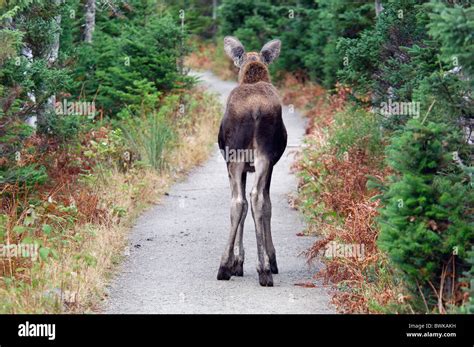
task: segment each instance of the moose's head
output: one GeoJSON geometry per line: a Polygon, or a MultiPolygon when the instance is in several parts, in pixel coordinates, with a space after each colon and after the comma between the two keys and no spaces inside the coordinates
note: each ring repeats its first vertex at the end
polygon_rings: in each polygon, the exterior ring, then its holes
{"type": "Polygon", "coordinates": [[[267,66],[280,55],[281,41],[277,39],[270,41],[263,46],[260,52],[245,52],[245,49],[241,42],[236,38],[231,36],[226,36],[224,39],[224,49],[227,55],[233,60],[235,65],[239,68],[239,83],[255,83],[261,81],[270,82],[268,70],[267,66]]]}

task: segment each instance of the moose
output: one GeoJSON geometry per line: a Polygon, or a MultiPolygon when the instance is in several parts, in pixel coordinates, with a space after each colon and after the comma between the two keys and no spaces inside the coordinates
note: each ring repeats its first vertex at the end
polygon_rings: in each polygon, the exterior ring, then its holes
{"type": "Polygon", "coordinates": [[[279,56],[281,45],[280,40],[273,40],[265,44],[260,52],[245,52],[244,46],[237,38],[228,36],[224,40],[224,50],[239,69],[238,78],[239,85],[232,90],[228,98],[224,115],[219,129],[218,140],[219,147],[222,153],[247,151],[254,154],[246,157],[252,160],[242,160],[225,157],[231,190],[230,227],[230,236],[220,263],[217,280],[228,280],[233,276],[243,276],[244,251],[243,244],[243,234],[244,224],[248,209],[248,203],[246,197],[246,180],[248,172],[255,172],[254,182],[250,195],[251,211],[255,226],[258,257],[257,269],[260,286],[273,286],[273,275],[278,273],[275,249],[271,233],[271,212],[270,187],[273,168],[284,152],[287,144],[287,133],[282,117],[282,107],[276,88],[271,84],[268,65],[279,56]],[[234,254],[234,249],[238,250],[238,254],[234,254]]]}

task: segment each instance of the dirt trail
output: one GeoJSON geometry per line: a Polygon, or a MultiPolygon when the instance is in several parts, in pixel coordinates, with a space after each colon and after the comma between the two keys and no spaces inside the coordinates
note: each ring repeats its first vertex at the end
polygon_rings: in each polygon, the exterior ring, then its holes
{"type": "MultiPolygon", "coordinates": [[[[284,112],[284,121],[288,131],[288,149],[274,169],[271,194],[273,208],[272,231],[280,274],[274,276],[274,288],[259,287],[256,269],[257,259],[255,233],[251,213],[247,216],[244,233],[245,258],[244,277],[234,277],[229,281],[217,281],[216,276],[220,260],[229,232],[229,200],[230,194],[225,164],[216,146],[209,160],[204,165],[193,170],[185,180],[174,185],[160,204],[153,207],[139,218],[130,235],[130,254],[122,264],[119,272],[112,282],[104,311],[108,313],[333,313],[334,309],[330,305],[327,291],[320,282],[315,282],[317,288],[303,288],[294,284],[308,282],[321,264],[314,264],[312,270],[307,266],[304,257],[299,255],[315,241],[314,237],[299,237],[295,235],[304,229],[304,221],[299,213],[288,206],[287,200],[288,194],[296,190],[296,178],[289,170],[293,159],[292,151],[300,145],[304,134],[305,121],[296,111],[291,114],[286,106],[284,112]]],[[[220,80],[210,73],[197,73],[210,91],[220,94],[223,104],[236,83],[220,80]]],[[[247,181],[247,191],[250,191],[253,179],[252,173],[247,181]]]]}

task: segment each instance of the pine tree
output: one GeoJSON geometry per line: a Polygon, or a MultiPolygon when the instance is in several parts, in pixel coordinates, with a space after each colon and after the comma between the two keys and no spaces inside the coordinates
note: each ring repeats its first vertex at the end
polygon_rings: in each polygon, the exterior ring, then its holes
{"type": "Polygon", "coordinates": [[[458,151],[462,146],[462,136],[446,124],[431,122],[425,125],[418,120],[414,119],[408,122],[404,129],[396,133],[386,151],[388,165],[394,170],[394,174],[389,178],[388,189],[384,194],[382,200],[384,206],[380,210],[380,234],[378,242],[381,249],[387,252],[396,267],[404,274],[411,289],[416,295],[420,289],[432,305],[435,295],[433,288],[439,291],[441,283],[441,272],[454,262],[457,269],[455,276],[456,282],[466,265],[467,252],[474,239],[473,220],[469,213],[474,201],[469,178],[457,163],[458,151]]]}

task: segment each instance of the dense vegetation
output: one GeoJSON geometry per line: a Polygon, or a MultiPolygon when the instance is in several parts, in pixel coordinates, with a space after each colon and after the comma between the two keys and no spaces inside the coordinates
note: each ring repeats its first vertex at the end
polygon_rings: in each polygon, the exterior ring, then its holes
{"type": "Polygon", "coordinates": [[[220,106],[215,99],[194,87],[194,80],[187,75],[181,61],[187,52],[187,29],[182,26],[178,11],[157,1],[82,1],[16,0],[0,2],[0,238],[2,254],[0,261],[0,312],[52,312],[89,310],[100,296],[107,273],[123,251],[125,230],[135,215],[148,204],[156,201],[173,179],[206,158],[216,131],[220,106]]]}

